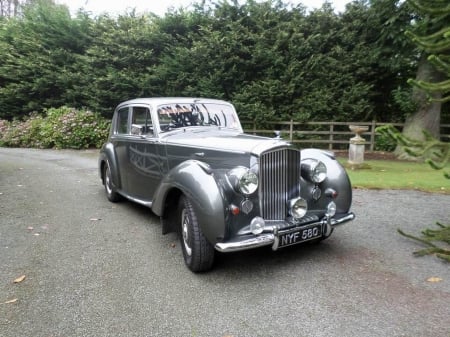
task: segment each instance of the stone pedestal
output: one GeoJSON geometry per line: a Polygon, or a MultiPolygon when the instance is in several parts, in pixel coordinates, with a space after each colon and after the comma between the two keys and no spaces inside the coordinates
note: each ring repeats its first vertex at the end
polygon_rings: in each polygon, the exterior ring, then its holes
{"type": "Polygon", "coordinates": [[[361,133],[368,131],[368,127],[364,126],[350,125],[349,127],[351,131],[355,132],[356,135],[350,139],[349,154],[349,158],[348,163],[353,167],[361,167],[364,161],[365,143],[365,139],[361,137],[361,133]]]}

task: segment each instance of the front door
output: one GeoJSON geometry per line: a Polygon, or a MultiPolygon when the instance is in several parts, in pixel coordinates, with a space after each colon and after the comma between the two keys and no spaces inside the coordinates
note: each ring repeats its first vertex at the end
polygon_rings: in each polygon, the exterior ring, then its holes
{"type": "Polygon", "coordinates": [[[162,178],[160,167],[161,159],[159,155],[159,147],[161,146],[158,139],[155,135],[149,106],[131,106],[131,134],[127,148],[128,157],[127,178],[127,188],[130,196],[146,202],[153,201],[153,195],[162,178]]]}

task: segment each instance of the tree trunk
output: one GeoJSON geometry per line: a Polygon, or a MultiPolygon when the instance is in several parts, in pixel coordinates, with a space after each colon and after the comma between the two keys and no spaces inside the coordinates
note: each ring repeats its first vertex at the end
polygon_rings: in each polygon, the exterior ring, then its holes
{"type": "MultiPolygon", "coordinates": [[[[402,134],[406,137],[418,140],[424,140],[423,130],[427,131],[436,138],[440,138],[440,125],[441,107],[442,103],[430,100],[430,95],[432,99],[438,99],[442,97],[441,93],[428,93],[416,86],[413,90],[412,98],[417,107],[417,111],[413,114],[407,117],[405,123],[402,134]]],[[[439,82],[442,78],[442,74],[437,71],[427,60],[427,55],[423,54],[419,62],[416,78],[416,80],[431,82],[439,82]]],[[[399,146],[396,147],[395,153],[398,157],[404,159],[416,160],[419,158],[414,158],[405,153],[403,149],[399,146]]]]}

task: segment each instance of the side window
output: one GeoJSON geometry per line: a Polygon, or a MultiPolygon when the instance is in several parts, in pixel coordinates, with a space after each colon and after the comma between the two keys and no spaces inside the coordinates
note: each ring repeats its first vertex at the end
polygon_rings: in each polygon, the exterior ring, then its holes
{"type": "Polygon", "coordinates": [[[127,134],[129,133],[128,128],[128,119],[129,111],[128,107],[127,107],[119,110],[117,115],[116,132],[116,133],[121,134],[127,134]]]}
{"type": "Polygon", "coordinates": [[[153,126],[151,118],[150,111],[147,107],[132,107],[132,120],[131,133],[134,135],[149,135],[149,136],[153,135],[153,126]]]}

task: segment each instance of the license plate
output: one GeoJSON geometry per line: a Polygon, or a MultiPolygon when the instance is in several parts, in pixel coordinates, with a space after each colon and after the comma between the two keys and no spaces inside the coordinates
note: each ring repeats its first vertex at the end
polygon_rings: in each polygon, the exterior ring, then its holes
{"type": "Polygon", "coordinates": [[[322,236],[322,230],[321,225],[317,225],[311,227],[302,229],[295,231],[279,235],[279,248],[296,244],[302,242],[314,239],[322,236]]]}

